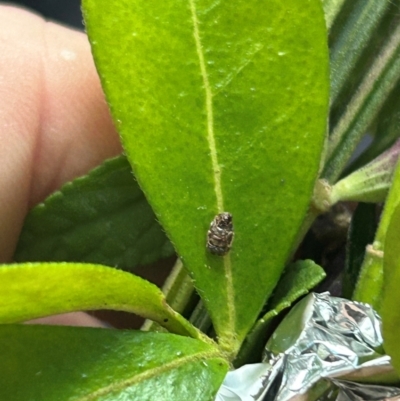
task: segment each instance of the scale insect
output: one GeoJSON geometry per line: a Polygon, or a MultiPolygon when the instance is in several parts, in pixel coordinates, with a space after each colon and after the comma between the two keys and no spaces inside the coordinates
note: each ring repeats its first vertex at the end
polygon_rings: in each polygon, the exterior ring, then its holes
{"type": "Polygon", "coordinates": [[[209,252],[216,255],[223,256],[227,254],[231,248],[234,236],[234,231],[232,219],[232,215],[228,212],[224,212],[216,215],[212,221],[209,229],[207,233],[207,242],[206,246],[209,252]]]}

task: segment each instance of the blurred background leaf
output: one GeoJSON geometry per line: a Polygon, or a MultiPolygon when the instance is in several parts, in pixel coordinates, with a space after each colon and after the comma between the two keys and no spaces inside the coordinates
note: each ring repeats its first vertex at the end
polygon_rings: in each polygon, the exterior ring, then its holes
{"type": "Polygon", "coordinates": [[[151,263],[174,254],[173,247],[165,235],[143,193],[134,178],[129,163],[123,155],[107,161],[84,176],[76,179],[68,183],[30,211],[25,221],[19,240],[14,258],[17,262],[36,261],[64,261],[98,263],[133,271],[137,266],[151,263]]]}

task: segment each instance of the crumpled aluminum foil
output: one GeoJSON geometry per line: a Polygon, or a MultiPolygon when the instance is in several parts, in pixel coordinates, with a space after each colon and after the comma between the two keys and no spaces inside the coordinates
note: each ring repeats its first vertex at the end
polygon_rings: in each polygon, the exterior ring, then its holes
{"type": "Polygon", "coordinates": [[[299,302],[289,313],[272,335],[266,346],[263,363],[247,365],[228,373],[216,397],[216,401],[367,401],[400,401],[400,388],[389,386],[382,386],[373,383],[398,383],[398,378],[390,363],[390,357],[383,354],[380,316],[368,305],[331,296],[327,293],[319,294],[312,293],[299,302]]]}

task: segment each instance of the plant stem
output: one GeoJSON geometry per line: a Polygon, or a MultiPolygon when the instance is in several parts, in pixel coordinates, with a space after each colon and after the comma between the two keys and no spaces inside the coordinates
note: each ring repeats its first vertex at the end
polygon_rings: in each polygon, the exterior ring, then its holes
{"type": "MultiPolygon", "coordinates": [[[[175,264],[162,289],[168,303],[176,312],[182,314],[190,303],[190,301],[194,293],[194,289],[192,281],[183,266],[182,262],[178,259],[175,264]]],[[[147,331],[164,331],[164,329],[157,323],[147,319],[142,326],[142,330],[147,331]]]]}
{"type": "Polygon", "coordinates": [[[336,183],[332,188],[330,195],[331,204],[334,204],[339,201],[373,202],[374,203],[384,202],[391,184],[394,171],[396,166],[400,151],[400,139],[392,147],[365,166],[355,171],[336,183]]]}
{"type": "Polygon", "coordinates": [[[359,141],[373,121],[379,112],[386,99],[398,81],[400,76],[400,24],[393,33],[388,42],[366,75],[357,92],[349,104],[345,113],[340,119],[334,129],[330,138],[328,148],[328,157],[321,177],[328,179],[329,184],[335,182],[340,175],[359,141]]]}
{"type": "Polygon", "coordinates": [[[212,325],[211,319],[202,301],[200,300],[197,305],[192,314],[192,315],[189,320],[193,325],[203,332],[206,333],[211,329],[212,325]]]}
{"type": "Polygon", "coordinates": [[[189,276],[180,259],[178,259],[175,264],[170,274],[164,284],[162,290],[165,295],[168,302],[171,307],[175,310],[180,313],[184,312],[192,297],[194,293],[194,289],[191,278],[189,276]]]}
{"type": "Polygon", "coordinates": [[[331,188],[329,184],[325,180],[317,179],[315,183],[313,196],[308,210],[303,222],[298,231],[292,247],[292,251],[286,263],[290,263],[293,256],[296,251],[300,245],[308,231],[317,217],[322,214],[329,211],[329,210],[332,205],[330,198],[331,188]]]}
{"type": "MultiPolygon", "coordinates": [[[[352,74],[355,67],[364,49],[366,48],[383,17],[391,1],[389,0],[362,0],[357,3],[354,9],[333,45],[331,49],[331,104],[335,103],[339,94],[352,74]]],[[[343,2],[336,1],[336,5],[338,9],[334,10],[336,16],[341,7],[343,2]]]]}
{"type": "Polygon", "coordinates": [[[379,248],[382,248],[382,244],[378,243],[374,243],[373,245],[368,245],[366,251],[365,257],[360,271],[360,275],[353,295],[353,299],[370,304],[373,308],[379,312],[379,309],[381,301],[383,282],[383,251],[379,248]]]}

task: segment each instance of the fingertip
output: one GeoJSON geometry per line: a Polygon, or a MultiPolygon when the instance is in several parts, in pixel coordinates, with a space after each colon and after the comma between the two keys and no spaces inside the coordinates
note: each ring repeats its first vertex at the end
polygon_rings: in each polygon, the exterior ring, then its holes
{"type": "Polygon", "coordinates": [[[118,135],[114,129],[93,61],[87,37],[83,33],[49,22],[25,10],[5,5],[0,5],[0,104],[0,223],[0,260],[10,260],[27,210],[33,205],[39,202],[65,182],[85,173],[106,158],[116,155],[121,151],[118,135]]]}
{"type": "Polygon", "coordinates": [[[44,38],[45,46],[43,60],[44,68],[44,95],[41,133],[35,160],[35,178],[38,184],[32,192],[31,203],[36,203],[63,183],[83,174],[106,158],[113,156],[121,152],[121,147],[119,138],[114,128],[92,57],[89,43],[87,37],[83,33],[69,29],[54,23],[46,22],[44,28],[44,38]]]}

